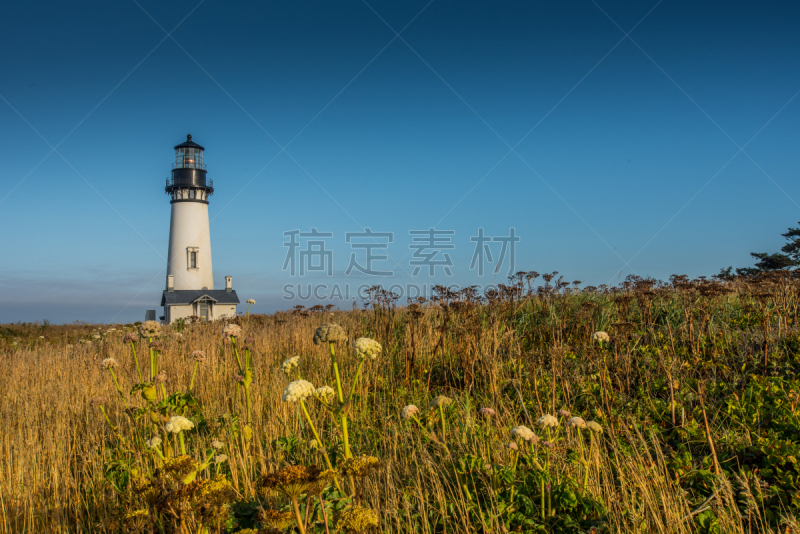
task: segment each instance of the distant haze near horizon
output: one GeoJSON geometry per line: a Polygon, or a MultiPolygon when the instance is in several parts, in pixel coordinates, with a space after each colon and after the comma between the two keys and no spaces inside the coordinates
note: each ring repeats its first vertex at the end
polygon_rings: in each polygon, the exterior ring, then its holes
{"type": "MultiPolygon", "coordinates": [[[[134,322],[158,306],[164,286],[171,204],[163,189],[174,159],[173,147],[191,134],[202,145],[215,192],[209,204],[215,288],[230,274],[241,301],[256,299],[250,312],[263,313],[319,302],[298,298],[309,284],[324,298],[365,285],[432,286],[505,283],[514,244],[514,270],[556,271],[585,285],[615,284],[630,274],[665,279],[671,274],[712,275],[725,266],[750,267],[752,251],[776,252],[783,243],[780,234],[800,219],[800,4],[789,2],[588,1],[487,3],[454,1],[237,3],[132,1],[10,4],[0,26],[0,227],[4,228],[0,258],[0,322],[134,322]],[[322,240],[331,268],[299,274],[303,251],[322,240]],[[429,228],[440,232],[435,248],[414,248],[429,228]],[[369,273],[363,273],[369,243],[381,243],[369,273]],[[299,248],[290,248],[292,231],[310,234],[313,229],[330,237],[298,237],[299,248]],[[392,237],[351,237],[368,229],[392,237]]],[[[324,300],[348,309],[353,301],[324,300]]]]}

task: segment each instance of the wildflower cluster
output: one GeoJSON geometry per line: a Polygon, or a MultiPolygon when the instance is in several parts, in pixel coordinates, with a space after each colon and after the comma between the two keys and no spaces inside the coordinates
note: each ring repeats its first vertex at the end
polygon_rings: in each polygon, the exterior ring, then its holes
{"type": "Polygon", "coordinates": [[[529,428],[523,425],[512,428],[511,433],[512,436],[517,437],[524,441],[531,442],[535,440],[539,441],[538,440],[538,436],[529,428]]]}
{"type": "Polygon", "coordinates": [[[142,337],[149,338],[155,337],[161,333],[161,326],[159,322],[153,321],[147,321],[142,323],[140,327],[140,333],[142,337]]]}
{"type": "Polygon", "coordinates": [[[284,402],[295,402],[302,401],[314,395],[315,391],[313,384],[304,380],[296,380],[287,385],[283,393],[282,398],[284,402]]]}
{"type": "Polygon", "coordinates": [[[317,328],[313,337],[313,344],[318,345],[325,343],[333,344],[334,343],[347,341],[346,335],[342,327],[334,323],[329,324],[324,324],[317,328]]]}
{"type": "Polygon", "coordinates": [[[300,357],[298,356],[294,356],[282,362],[281,368],[282,372],[288,377],[291,377],[292,373],[299,367],[300,357]]]}
{"type": "Polygon", "coordinates": [[[421,411],[419,409],[416,405],[407,405],[401,409],[401,416],[403,420],[408,420],[412,418],[421,411]]]}
{"type": "Polygon", "coordinates": [[[181,416],[172,416],[168,421],[164,427],[167,432],[178,434],[182,431],[191,429],[195,426],[193,422],[186,418],[181,416]]]}
{"type": "Polygon", "coordinates": [[[227,324],[223,329],[223,336],[225,339],[229,339],[232,337],[237,338],[241,337],[242,333],[242,329],[239,325],[233,324],[227,324]]]}
{"type": "Polygon", "coordinates": [[[321,401],[326,404],[330,404],[334,401],[336,394],[335,390],[328,385],[317,388],[314,393],[314,396],[321,401]]]}
{"type": "Polygon", "coordinates": [[[354,534],[364,532],[369,529],[379,526],[379,518],[376,511],[358,505],[354,505],[342,511],[336,524],[336,528],[341,531],[354,534]]]}
{"type": "Polygon", "coordinates": [[[368,338],[358,338],[354,344],[354,349],[357,357],[361,359],[368,358],[372,360],[375,360],[382,350],[382,346],[375,340],[368,338]]]}

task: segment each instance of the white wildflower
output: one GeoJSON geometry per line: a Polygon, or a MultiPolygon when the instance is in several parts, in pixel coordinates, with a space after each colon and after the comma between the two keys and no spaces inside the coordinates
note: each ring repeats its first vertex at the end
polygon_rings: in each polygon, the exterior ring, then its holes
{"type": "Polygon", "coordinates": [[[414,405],[407,405],[401,409],[401,419],[408,420],[415,416],[419,412],[419,408],[414,405]]]}
{"type": "Polygon", "coordinates": [[[165,431],[177,434],[184,430],[190,430],[195,426],[193,422],[186,418],[181,416],[172,416],[168,421],[165,426],[165,431]]]}
{"type": "Polygon", "coordinates": [[[516,427],[512,428],[511,435],[519,438],[526,441],[530,441],[534,439],[536,435],[531,429],[526,426],[521,425],[516,427]]]}
{"type": "Polygon", "coordinates": [[[317,328],[313,337],[313,341],[315,345],[319,345],[323,343],[332,343],[346,341],[346,335],[342,327],[334,323],[324,324],[317,328]]]}
{"type": "Polygon", "coordinates": [[[603,429],[602,430],[602,425],[594,421],[588,421],[586,424],[588,429],[593,432],[598,433],[602,433],[603,429]]]}
{"type": "Polygon", "coordinates": [[[156,321],[146,321],[140,325],[140,330],[142,337],[153,337],[159,334],[161,330],[161,324],[156,321]]]}
{"type": "Polygon", "coordinates": [[[217,450],[218,450],[224,447],[224,442],[214,439],[211,443],[211,447],[217,450]]]}
{"type": "Polygon", "coordinates": [[[381,344],[374,340],[369,338],[359,338],[354,343],[354,347],[356,354],[359,359],[365,359],[367,358],[375,360],[382,350],[381,344]]]}
{"type": "Polygon", "coordinates": [[[282,363],[281,368],[284,374],[289,377],[294,369],[295,369],[299,366],[300,358],[299,356],[295,356],[286,360],[282,363]]]}
{"type": "Polygon", "coordinates": [[[256,304],[256,301],[253,299],[248,299],[246,302],[247,304],[252,305],[256,304]]]}
{"type": "Polygon", "coordinates": [[[320,387],[315,390],[315,396],[322,401],[330,405],[335,396],[335,390],[329,386],[325,385],[320,387]]]}
{"type": "Polygon", "coordinates": [[[610,341],[610,336],[604,331],[598,331],[592,334],[592,340],[601,343],[606,343],[610,341]]]}
{"type": "Polygon", "coordinates": [[[293,402],[302,401],[314,394],[315,390],[314,385],[305,380],[298,380],[290,383],[285,389],[282,396],[283,402],[293,402]]]}
{"type": "Polygon", "coordinates": [[[576,416],[569,419],[566,425],[570,428],[586,429],[587,425],[586,421],[582,418],[576,416]]]}
{"type": "Polygon", "coordinates": [[[155,449],[161,445],[162,441],[161,437],[156,436],[146,441],[147,446],[151,448],[155,449]]]}
{"type": "Polygon", "coordinates": [[[557,418],[549,414],[546,414],[538,419],[537,418],[536,424],[543,427],[555,427],[559,424],[557,418]]]}
{"type": "Polygon", "coordinates": [[[429,404],[429,408],[435,409],[436,408],[448,406],[452,403],[452,399],[444,395],[440,395],[431,400],[429,404]]]}
{"type": "Polygon", "coordinates": [[[231,337],[235,337],[237,338],[241,337],[242,333],[241,327],[235,324],[229,324],[223,328],[223,337],[227,339],[231,337]]]}
{"type": "Polygon", "coordinates": [[[214,463],[219,464],[223,463],[228,460],[228,456],[224,454],[219,454],[221,455],[216,455],[214,458],[214,463]]]}
{"type": "Polygon", "coordinates": [[[110,369],[114,368],[118,366],[118,362],[113,358],[107,358],[103,360],[102,359],[101,365],[103,369],[110,369]]]}

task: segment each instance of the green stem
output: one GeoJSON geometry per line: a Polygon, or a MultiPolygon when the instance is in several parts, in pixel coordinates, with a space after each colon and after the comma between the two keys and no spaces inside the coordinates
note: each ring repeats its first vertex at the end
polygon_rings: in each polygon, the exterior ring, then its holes
{"type": "MultiPolygon", "coordinates": [[[[548,516],[553,516],[552,503],[552,486],[548,491],[547,499],[548,501],[548,516]]],[[[547,452],[547,473],[549,478],[550,457],[551,455],[550,447],[548,447],[547,452]]],[[[547,427],[548,441],[552,447],[552,437],[550,427],[547,427]]]]}
{"type": "Polygon", "coordinates": [[[244,369],[242,365],[241,359],[236,345],[236,337],[231,335],[230,339],[233,347],[237,362],[239,370],[241,375],[244,375],[244,369]]]}
{"type": "Polygon", "coordinates": [[[245,383],[244,385],[246,401],[247,417],[247,422],[250,423],[252,422],[251,413],[251,400],[249,384],[245,383]]]}
{"type": "Polygon", "coordinates": [[[348,458],[352,457],[351,451],[350,451],[348,435],[347,416],[342,413],[341,420],[341,424],[343,436],[343,442],[345,457],[348,458]]]}
{"type": "Polygon", "coordinates": [[[583,459],[584,469],[585,470],[583,483],[582,488],[582,493],[585,493],[588,477],[588,463],[585,457],[581,431],[580,427],[577,427],[578,438],[580,446],[581,458],[583,459]]]}
{"type": "Polygon", "coordinates": [[[419,420],[416,416],[412,416],[412,420],[417,423],[417,424],[425,435],[430,439],[439,445],[450,455],[449,449],[444,442],[439,440],[434,436],[432,437],[428,430],[419,420]]]}
{"type": "Polygon", "coordinates": [[[193,389],[193,386],[196,374],[199,364],[200,363],[196,361],[194,367],[189,387],[189,388],[190,393],[193,389]]]}
{"type": "Polygon", "coordinates": [[[330,342],[329,347],[332,359],[332,363],[334,371],[337,389],[339,403],[343,403],[344,399],[340,376],[337,362],[335,354],[334,344],[330,342]]]}
{"type": "Polygon", "coordinates": [[[186,454],[184,439],[182,432],[180,432],[178,433],[180,444],[182,456],[186,454]]]}
{"type": "Polygon", "coordinates": [[[515,451],[514,455],[514,459],[512,463],[512,473],[514,478],[512,482],[511,492],[509,502],[513,507],[514,499],[514,495],[516,484],[514,483],[516,480],[516,467],[519,456],[519,452],[515,451]]]}
{"type": "Polygon", "coordinates": [[[419,427],[425,432],[427,433],[427,430],[419,420],[416,416],[412,415],[412,420],[416,422],[419,427]]]}
{"type": "Polygon", "coordinates": [[[592,458],[594,442],[592,434],[590,432],[590,446],[589,457],[585,464],[585,470],[583,482],[583,492],[585,492],[587,487],[591,458],[592,458]]]}
{"type": "Polygon", "coordinates": [[[116,428],[115,427],[111,422],[105,410],[103,405],[101,403],[100,407],[101,411],[103,414],[107,423],[111,429],[115,432],[116,432],[116,428]]]}
{"type": "MultiPolygon", "coordinates": [[[[336,382],[338,396],[340,405],[344,404],[343,390],[335,353],[335,348],[333,343],[329,343],[329,348],[331,355],[336,382]]],[[[352,457],[349,445],[349,438],[347,422],[347,415],[343,412],[341,415],[341,426],[343,437],[343,442],[345,458],[349,458],[352,457]]]]}
{"type": "Polygon", "coordinates": [[[152,382],[155,376],[155,372],[154,371],[155,367],[154,358],[153,352],[154,352],[152,348],[149,348],[150,370],[150,382],[152,382]]]}
{"type": "Polygon", "coordinates": [[[103,414],[107,423],[111,429],[114,434],[121,443],[125,444],[125,439],[120,434],[116,426],[112,424],[105,410],[103,405],[101,403],[100,408],[103,414]]]}
{"type": "Polygon", "coordinates": [[[206,469],[210,466],[212,459],[215,455],[215,451],[212,450],[207,456],[203,463],[198,467],[198,471],[201,471],[206,469]]]}
{"type": "Polygon", "coordinates": [[[125,400],[125,397],[120,386],[116,376],[114,372],[113,368],[109,367],[109,371],[116,388],[122,400],[125,400]]]}
{"type": "Polygon", "coordinates": [[[152,450],[154,450],[158,457],[163,461],[165,460],[164,456],[159,447],[153,447],[152,450]]]}
{"type": "Polygon", "coordinates": [[[295,515],[296,521],[300,534],[305,534],[305,530],[297,501],[296,497],[291,497],[291,498],[295,515]]]}
{"type": "Polygon", "coordinates": [[[446,423],[443,408],[441,404],[440,404],[438,408],[439,409],[442,426],[442,440],[444,443],[444,441],[446,437],[446,423]]]}
{"type": "Polygon", "coordinates": [[[140,383],[143,382],[143,379],[139,364],[137,355],[134,342],[132,340],[131,343],[131,347],[134,359],[137,372],[138,375],[140,380],[140,383]]]}
{"type": "Polygon", "coordinates": [[[542,474],[543,479],[540,482],[540,501],[541,517],[544,521],[545,517],[545,490],[544,475],[544,471],[542,474]]]}
{"type": "MultiPolygon", "coordinates": [[[[308,423],[316,440],[320,447],[322,447],[324,451],[323,455],[327,465],[329,469],[333,470],[332,464],[330,460],[328,455],[327,450],[324,446],[314,425],[310,417],[310,415],[304,402],[301,400],[300,402],[303,412],[308,423]]],[[[341,492],[341,489],[339,485],[338,478],[334,475],[334,480],[335,484],[341,492]]]]}
{"type": "Polygon", "coordinates": [[[364,362],[363,358],[359,363],[357,369],[353,382],[351,386],[350,394],[350,398],[352,398],[361,370],[364,362]]]}
{"type": "Polygon", "coordinates": [[[486,430],[484,434],[484,443],[486,454],[488,458],[490,463],[493,463],[492,453],[490,445],[490,430],[487,425],[486,430]]]}

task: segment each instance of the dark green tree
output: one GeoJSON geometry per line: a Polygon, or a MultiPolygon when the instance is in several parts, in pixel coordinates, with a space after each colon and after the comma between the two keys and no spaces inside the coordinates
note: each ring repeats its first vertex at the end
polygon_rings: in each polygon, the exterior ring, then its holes
{"type": "Polygon", "coordinates": [[[793,265],[800,265],[800,228],[789,228],[787,232],[781,235],[788,241],[782,248],[781,251],[796,263],[793,265]]]}
{"type": "Polygon", "coordinates": [[[792,258],[785,254],[779,253],[770,254],[764,253],[751,253],[751,256],[759,260],[754,266],[761,271],[769,271],[786,269],[797,266],[800,262],[792,258]]]}
{"type": "MultiPolygon", "coordinates": [[[[735,270],[736,276],[753,276],[767,271],[784,270],[794,268],[800,266],[800,228],[789,228],[786,233],[781,234],[788,242],[781,248],[781,252],[777,252],[772,254],[766,253],[750,253],[757,261],[754,267],[738,268],[735,270]]],[[[721,269],[720,273],[713,277],[723,280],[730,280],[735,277],[732,272],[732,267],[721,269]]]]}

